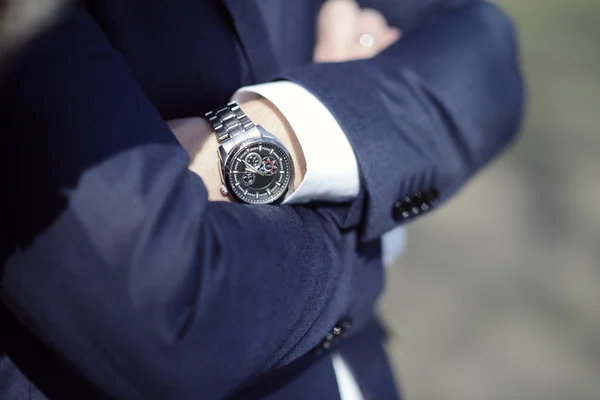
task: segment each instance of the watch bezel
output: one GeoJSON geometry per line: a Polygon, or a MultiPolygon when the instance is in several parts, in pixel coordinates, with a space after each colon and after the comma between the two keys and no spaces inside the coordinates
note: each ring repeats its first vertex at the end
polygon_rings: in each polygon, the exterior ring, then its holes
{"type": "Polygon", "coordinates": [[[238,154],[242,152],[247,148],[259,144],[266,143],[277,146],[282,150],[289,159],[290,169],[289,173],[290,177],[289,183],[286,190],[282,191],[281,195],[272,201],[264,203],[259,203],[264,205],[271,204],[276,204],[281,203],[292,189],[295,176],[295,168],[293,160],[290,153],[280,140],[274,137],[272,137],[261,127],[257,126],[262,133],[262,137],[249,139],[241,143],[236,145],[226,154],[226,158],[221,163],[221,180],[228,190],[228,195],[230,196],[237,202],[245,204],[251,204],[238,197],[227,176],[228,176],[227,172],[231,170],[233,162],[238,154]]]}

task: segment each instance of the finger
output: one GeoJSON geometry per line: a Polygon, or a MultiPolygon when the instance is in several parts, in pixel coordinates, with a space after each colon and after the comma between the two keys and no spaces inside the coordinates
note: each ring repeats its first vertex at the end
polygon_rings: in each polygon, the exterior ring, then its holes
{"type": "Polygon", "coordinates": [[[375,51],[375,55],[376,55],[383,51],[401,39],[401,31],[396,28],[389,28],[384,34],[379,37],[375,39],[375,42],[373,47],[375,51]]]}
{"type": "Polygon", "coordinates": [[[358,6],[354,0],[329,0],[324,4],[319,13],[317,24],[317,40],[315,48],[314,59],[315,62],[333,61],[341,61],[348,57],[348,51],[351,47],[354,36],[360,10],[358,6]]]}
{"type": "Polygon", "coordinates": [[[373,9],[362,9],[359,18],[357,29],[357,36],[360,37],[365,34],[371,35],[373,39],[371,46],[365,48],[365,43],[359,39],[363,48],[359,50],[362,58],[369,58],[373,57],[400,39],[401,34],[400,30],[389,26],[386,17],[380,12],[373,9]]]}
{"type": "Polygon", "coordinates": [[[346,38],[342,34],[355,28],[360,11],[357,3],[353,0],[328,0],[322,7],[319,13],[317,24],[317,31],[319,35],[323,34],[328,40],[346,38]]]}
{"type": "Polygon", "coordinates": [[[361,35],[357,40],[356,45],[354,46],[352,58],[355,59],[368,59],[375,56],[400,39],[401,35],[400,29],[392,28],[388,28],[388,30],[376,37],[366,34],[361,35]]]}
{"type": "Polygon", "coordinates": [[[387,19],[379,11],[372,9],[362,9],[358,17],[357,26],[357,33],[362,34],[366,33],[375,36],[373,37],[379,36],[384,34],[388,28],[387,19]]]}

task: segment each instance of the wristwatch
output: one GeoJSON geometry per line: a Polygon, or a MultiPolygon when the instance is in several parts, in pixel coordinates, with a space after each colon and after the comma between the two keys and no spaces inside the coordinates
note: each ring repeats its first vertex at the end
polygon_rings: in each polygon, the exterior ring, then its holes
{"type": "Polygon", "coordinates": [[[236,102],[232,101],[223,109],[206,113],[206,117],[212,126],[220,145],[218,150],[222,185],[221,192],[224,196],[230,196],[237,202],[252,204],[267,204],[280,203],[291,189],[294,178],[294,166],[290,154],[280,140],[259,125],[255,125],[241,109],[236,102]]]}

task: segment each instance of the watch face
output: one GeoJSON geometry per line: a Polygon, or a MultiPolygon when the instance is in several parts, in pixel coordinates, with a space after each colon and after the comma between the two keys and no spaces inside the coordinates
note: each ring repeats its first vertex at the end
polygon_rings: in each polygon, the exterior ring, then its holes
{"type": "Polygon", "coordinates": [[[293,178],[293,166],[288,152],[275,142],[262,140],[244,146],[228,159],[227,164],[224,169],[226,183],[230,194],[239,201],[252,204],[269,204],[281,199],[286,193],[293,178]]]}

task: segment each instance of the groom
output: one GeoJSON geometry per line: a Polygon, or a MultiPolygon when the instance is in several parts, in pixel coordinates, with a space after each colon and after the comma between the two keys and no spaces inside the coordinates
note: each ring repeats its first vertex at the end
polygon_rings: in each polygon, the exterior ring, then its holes
{"type": "MultiPolygon", "coordinates": [[[[311,64],[320,1],[205,1],[91,0],[71,7],[59,24],[32,44],[6,75],[0,89],[3,172],[7,188],[2,209],[5,269],[1,289],[5,306],[1,348],[36,387],[30,386],[5,360],[0,385],[10,399],[27,398],[28,393],[59,399],[103,397],[134,399],[251,398],[285,399],[340,398],[348,381],[358,397],[389,399],[398,397],[381,345],[382,332],[372,315],[382,285],[380,236],[444,201],[504,147],[518,129],[522,92],[511,24],[496,7],[477,0],[365,1],[360,4],[380,10],[405,35],[376,58],[341,63],[311,64]],[[163,120],[195,116],[223,105],[236,90],[247,85],[246,90],[260,96],[258,106],[242,105],[257,122],[298,143],[296,153],[306,205],[248,206],[207,200],[219,195],[210,166],[218,161],[202,129],[180,141],[189,154],[183,152],[163,120]],[[339,378],[335,364],[341,357],[348,379],[339,378]],[[347,158],[342,166],[333,162],[339,155],[347,158]],[[190,156],[195,173],[188,172],[190,156]]],[[[378,41],[378,32],[363,32],[378,41]]]]}

